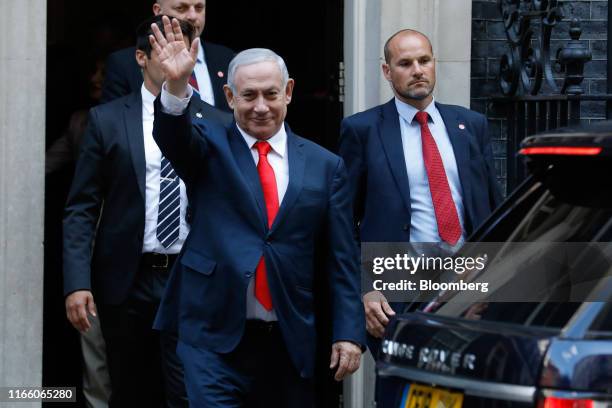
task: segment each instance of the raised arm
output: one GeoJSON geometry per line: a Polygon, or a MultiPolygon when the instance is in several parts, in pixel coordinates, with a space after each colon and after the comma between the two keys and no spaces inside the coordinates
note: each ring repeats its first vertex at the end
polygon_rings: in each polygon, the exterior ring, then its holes
{"type": "Polygon", "coordinates": [[[164,25],[164,33],[161,32],[156,24],[151,25],[153,34],[149,38],[153,51],[159,59],[166,81],[162,87],[161,95],[155,103],[155,113],[153,135],[155,140],[163,154],[170,162],[181,179],[189,182],[193,177],[197,164],[206,153],[207,145],[202,133],[203,128],[195,128],[191,125],[191,121],[188,113],[188,104],[193,92],[188,84],[189,78],[196,62],[199,39],[195,39],[188,50],[178,20],[169,18],[164,16],[162,20],[164,25]]]}

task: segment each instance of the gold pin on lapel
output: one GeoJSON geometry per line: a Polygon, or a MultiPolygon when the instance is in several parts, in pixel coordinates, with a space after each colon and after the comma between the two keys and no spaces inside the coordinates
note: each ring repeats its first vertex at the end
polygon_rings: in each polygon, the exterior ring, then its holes
{"type": "Polygon", "coordinates": [[[465,129],[465,125],[462,123],[458,125],[459,129],[463,130],[465,129]]]}
{"type": "Polygon", "coordinates": [[[194,115],[198,118],[200,119],[204,116],[199,112],[198,112],[194,115]]]}

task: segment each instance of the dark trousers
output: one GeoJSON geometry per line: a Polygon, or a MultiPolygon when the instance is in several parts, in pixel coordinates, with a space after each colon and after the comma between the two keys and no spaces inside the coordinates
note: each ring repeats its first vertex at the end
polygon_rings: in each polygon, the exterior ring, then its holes
{"type": "Polygon", "coordinates": [[[139,407],[154,407],[187,408],[188,403],[184,386],[182,365],[176,354],[177,337],[168,333],[161,333],[152,329],[153,323],[167,278],[168,268],[153,268],[144,262],[140,268],[139,274],[127,300],[119,305],[99,305],[100,322],[106,345],[107,356],[112,392],[109,404],[110,408],[139,407]]]}
{"type": "Polygon", "coordinates": [[[266,324],[253,323],[249,321],[243,337],[236,349],[230,353],[222,354],[195,347],[179,341],[177,351],[185,367],[185,380],[191,408],[236,408],[240,407],[253,408],[312,408],[314,404],[314,388],[312,379],[302,379],[291,361],[277,324],[270,329],[266,324]]]}

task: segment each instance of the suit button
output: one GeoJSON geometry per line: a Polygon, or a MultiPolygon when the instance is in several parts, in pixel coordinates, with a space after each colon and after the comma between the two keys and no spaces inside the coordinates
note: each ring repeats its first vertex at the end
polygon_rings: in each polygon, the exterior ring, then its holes
{"type": "Polygon", "coordinates": [[[403,226],[403,230],[405,231],[409,231],[410,227],[408,224],[404,224],[403,226]]]}
{"type": "Polygon", "coordinates": [[[253,272],[249,271],[245,272],[245,277],[247,278],[251,278],[253,276],[253,272]]]}

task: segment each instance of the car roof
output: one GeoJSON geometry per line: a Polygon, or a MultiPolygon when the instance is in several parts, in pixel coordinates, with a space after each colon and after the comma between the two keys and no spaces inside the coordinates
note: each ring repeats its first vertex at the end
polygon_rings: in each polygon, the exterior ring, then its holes
{"type": "Polygon", "coordinates": [[[596,155],[601,156],[612,156],[612,120],[602,121],[584,125],[560,128],[528,137],[521,144],[522,149],[521,154],[530,154],[524,149],[535,147],[582,147],[586,148],[597,147],[602,147],[601,151],[596,155]]]}

